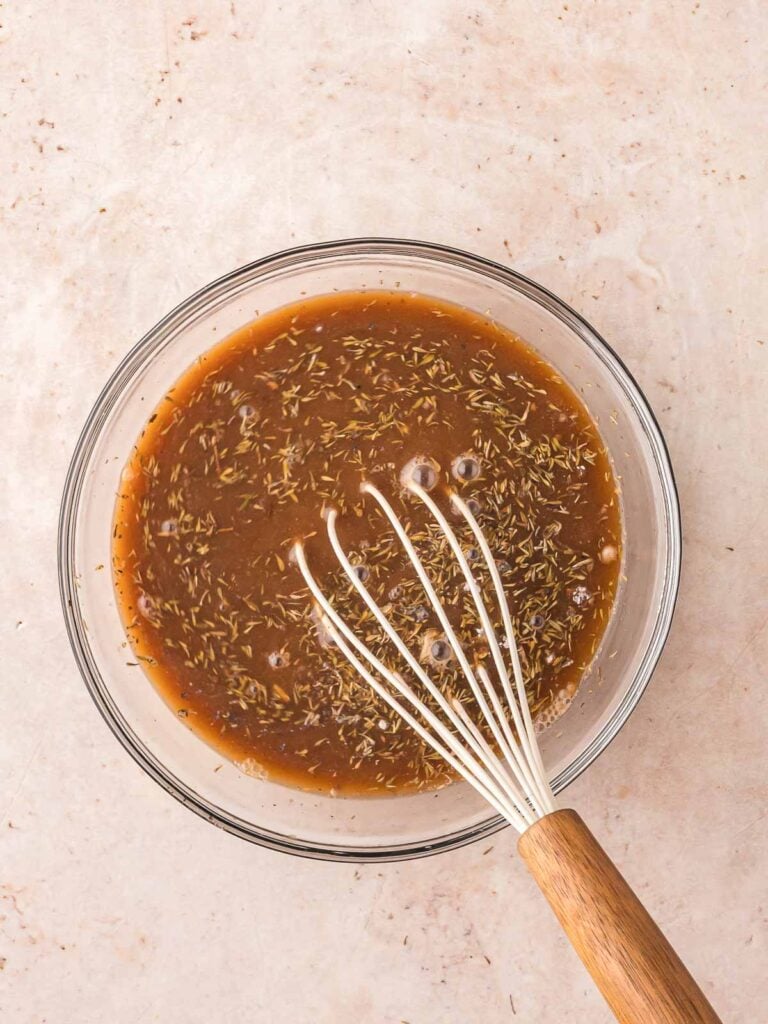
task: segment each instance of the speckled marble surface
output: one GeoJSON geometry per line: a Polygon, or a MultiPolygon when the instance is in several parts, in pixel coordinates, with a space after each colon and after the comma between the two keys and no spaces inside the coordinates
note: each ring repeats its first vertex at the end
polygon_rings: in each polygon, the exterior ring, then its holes
{"type": "Polygon", "coordinates": [[[89,700],[68,650],[56,588],[55,533],[60,488],[77,433],[104,379],[136,338],[187,293],[229,269],[288,244],[363,234],[403,235],[456,244],[515,266],[575,304],[618,349],[651,399],[670,444],[682,496],[687,550],[679,610],[668,647],[648,693],[620,737],[569,792],[730,1024],[751,1024],[765,1017],[768,916],[766,502],[767,287],[765,214],[767,14],[761,3],[483,3],[283,2],[29,0],[2,9],[2,322],[1,409],[3,432],[2,672],[0,676],[0,1010],[5,1021],[56,1024],[192,1024],[229,1019],[306,1024],[456,1024],[467,1021],[601,1024],[611,1018],[514,854],[514,835],[427,861],[367,869],[299,861],[253,848],[205,824],[161,792],[117,746],[89,700]]]}

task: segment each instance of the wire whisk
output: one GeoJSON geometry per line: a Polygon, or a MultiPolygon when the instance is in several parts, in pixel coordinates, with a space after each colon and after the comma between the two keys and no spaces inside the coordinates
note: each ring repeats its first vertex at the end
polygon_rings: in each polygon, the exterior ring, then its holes
{"type": "Polygon", "coordinates": [[[376,619],[382,631],[445,716],[444,722],[430,709],[398,672],[387,665],[352,631],[325,596],[309,568],[302,543],[298,542],[293,555],[318,607],[326,633],[370,687],[506,819],[521,833],[536,820],[555,809],[555,800],[543,767],[526,695],[523,674],[513,626],[499,571],[479,524],[465,501],[454,491],[449,500],[470,527],[491,578],[512,665],[508,668],[477,580],[456,533],[429,493],[413,480],[404,486],[424,503],[451,546],[469,590],[502,688],[501,698],[484,665],[471,664],[417,552],[387,498],[370,482],[363,483],[361,491],[375,500],[396,533],[438,619],[446,639],[497,746],[497,754],[458,699],[447,698],[395,630],[350,561],[338,538],[336,509],[328,509],[325,516],[329,540],[344,573],[376,619]],[[415,718],[408,705],[421,717],[415,718]]]}
{"type": "Polygon", "coordinates": [[[578,814],[570,809],[558,810],[537,741],[511,615],[500,573],[476,516],[457,492],[450,491],[447,500],[470,528],[488,576],[504,640],[497,639],[493,616],[458,536],[437,503],[417,479],[403,480],[404,488],[424,504],[458,564],[475,611],[497,679],[495,686],[482,659],[470,660],[450,620],[447,610],[406,530],[385,496],[370,481],[360,485],[363,494],[373,498],[395,532],[438,620],[451,653],[479,709],[479,721],[474,721],[461,700],[446,694],[394,628],[344,551],[337,532],[337,510],[323,510],[329,541],[342,570],[375,619],[388,642],[432,702],[430,707],[398,670],[385,663],[347,624],[312,574],[302,541],[297,541],[291,552],[316,604],[320,620],[328,636],[364,680],[407,724],[520,833],[518,849],[573,945],[620,1022],[632,1024],[719,1024],[719,1019],[678,956],[578,814]]]}

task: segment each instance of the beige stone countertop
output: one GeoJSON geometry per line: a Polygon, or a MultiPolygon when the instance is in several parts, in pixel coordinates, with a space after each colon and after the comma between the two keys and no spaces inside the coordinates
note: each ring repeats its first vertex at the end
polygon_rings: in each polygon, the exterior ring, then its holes
{"type": "Polygon", "coordinates": [[[299,1024],[601,1024],[613,1020],[519,861],[510,829],[485,846],[410,863],[360,867],[297,860],[241,842],[190,814],[140,771],[114,740],[88,697],[68,647],[59,605],[55,556],[58,504],[68,461],[86,415],[107,375],[140,335],[190,292],[238,265],[289,245],[365,234],[422,238],[476,251],[533,277],[580,310],[621,354],[651,401],[670,445],[684,510],[685,554],[679,609],[663,658],[646,695],[620,736],[568,793],[645,900],[728,1024],[758,1024],[768,1006],[768,700],[766,696],[768,537],[768,312],[766,211],[768,7],[754,2],[419,0],[230,0],[16,0],[0,9],[2,268],[2,668],[0,684],[0,1016],[13,1024],[197,1024],[234,1020],[299,1024]]]}

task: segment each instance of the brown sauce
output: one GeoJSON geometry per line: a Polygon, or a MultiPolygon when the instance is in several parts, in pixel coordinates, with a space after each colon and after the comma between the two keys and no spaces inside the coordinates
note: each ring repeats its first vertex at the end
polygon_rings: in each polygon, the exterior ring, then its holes
{"type": "MultiPolygon", "coordinates": [[[[157,405],[125,467],[114,520],[113,571],[120,611],[135,654],[170,707],[194,732],[248,771],[307,789],[346,794],[398,792],[441,785],[451,778],[444,765],[355,674],[318,624],[307,589],[288,552],[301,536],[313,571],[336,606],[386,660],[394,660],[335,561],[320,513],[324,504],[340,510],[339,533],[353,562],[415,653],[427,660],[446,690],[466,700],[468,688],[449,658],[443,665],[431,655],[440,628],[383,515],[358,490],[364,478],[377,484],[403,519],[448,606],[452,623],[475,658],[487,657],[477,636],[477,621],[452,561],[419,501],[401,490],[399,475],[411,459],[430,459],[438,474],[434,494],[446,511],[449,486],[470,500],[501,569],[526,674],[530,706],[540,726],[550,723],[571,699],[602,637],[617,587],[621,525],[616,483],[594,423],[571,388],[521,340],[478,314],[421,295],[361,291],[313,298],[260,317],[202,355],[157,405]]],[[[455,514],[451,520],[463,542],[472,538],[455,514]]]]}

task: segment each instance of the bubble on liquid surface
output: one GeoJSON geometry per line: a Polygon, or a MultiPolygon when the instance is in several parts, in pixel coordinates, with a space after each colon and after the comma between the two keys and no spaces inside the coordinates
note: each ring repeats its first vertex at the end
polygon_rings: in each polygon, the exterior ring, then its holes
{"type": "Polygon", "coordinates": [[[176,519],[167,519],[161,523],[157,534],[162,537],[169,537],[175,535],[178,531],[178,523],[176,519]]]}
{"type": "Polygon", "coordinates": [[[387,595],[389,600],[393,602],[398,600],[403,594],[403,588],[399,585],[395,585],[390,588],[387,595]]]}
{"type": "Polygon", "coordinates": [[[237,411],[240,418],[245,419],[249,419],[256,415],[256,410],[254,406],[247,403],[244,403],[238,407],[237,411]]]}
{"type": "Polygon", "coordinates": [[[409,461],[402,470],[400,480],[405,487],[410,483],[415,483],[426,491],[432,490],[438,482],[439,474],[439,465],[431,458],[424,456],[417,456],[409,461]]]}
{"type": "Polygon", "coordinates": [[[537,630],[541,629],[545,624],[545,618],[541,613],[536,613],[531,615],[529,619],[529,624],[532,629],[537,630]]]}
{"type": "Polygon", "coordinates": [[[571,683],[554,694],[551,702],[537,713],[534,722],[535,732],[541,733],[557,721],[568,709],[572,703],[576,692],[576,685],[571,683]]]}
{"type": "Polygon", "coordinates": [[[364,583],[369,578],[370,574],[369,568],[363,564],[353,565],[352,570],[354,574],[359,581],[364,583]]]}
{"type": "Polygon", "coordinates": [[[477,456],[471,453],[466,453],[454,459],[451,467],[453,476],[459,481],[466,482],[476,479],[480,475],[481,469],[481,465],[477,456]]]}
{"type": "Polygon", "coordinates": [[[250,757],[236,763],[236,767],[245,775],[261,780],[266,780],[269,776],[267,770],[255,759],[250,757]]]}
{"type": "Polygon", "coordinates": [[[465,556],[468,562],[472,562],[477,560],[480,556],[481,553],[479,549],[475,547],[470,547],[465,550],[465,556]]]}
{"type": "Polygon", "coordinates": [[[435,640],[431,645],[430,650],[431,657],[436,661],[441,662],[447,661],[450,657],[451,651],[449,644],[443,638],[435,640]]]}
{"type": "Polygon", "coordinates": [[[468,498],[465,503],[468,509],[472,515],[476,517],[480,514],[482,507],[479,501],[475,498],[468,498]]]}
{"type": "Polygon", "coordinates": [[[588,588],[582,585],[574,587],[571,593],[571,601],[578,607],[584,607],[589,605],[592,601],[594,596],[588,588]]]}
{"type": "Polygon", "coordinates": [[[157,607],[153,599],[145,593],[141,593],[137,600],[137,608],[140,614],[149,621],[156,621],[158,617],[158,612],[157,607]]]}
{"type": "Polygon", "coordinates": [[[425,622],[429,617],[429,610],[425,605],[421,604],[413,607],[412,616],[415,622],[425,622]]]}
{"type": "Polygon", "coordinates": [[[271,652],[268,656],[268,660],[270,667],[277,669],[284,668],[290,664],[290,655],[285,649],[271,652]]]}
{"type": "Polygon", "coordinates": [[[421,654],[421,661],[435,667],[445,667],[453,658],[453,652],[450,645],[443,634],[431,628],[425,634],[422,641],[421,654]]]}
{"type": "Polygon", "coordinates": [[[618,548],[613,544],[605,544],[601,549],[598,556],[600,561],[605,564],[609,564],[616,561],[618,557],[618,548]]]}

